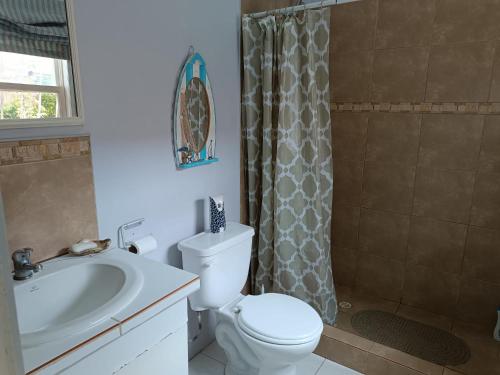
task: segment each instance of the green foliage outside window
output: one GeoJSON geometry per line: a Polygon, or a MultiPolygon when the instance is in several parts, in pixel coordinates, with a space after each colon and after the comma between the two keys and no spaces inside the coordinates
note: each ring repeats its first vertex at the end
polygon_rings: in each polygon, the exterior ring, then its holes
{"type": "Polygon", "coordinates": [[[4,92],[0,94],[0,119],[26,119],[49,118],[57,118],[57,95],[53,93],[10,92],[4,92]]]}
{"type": "Polygon", "coordinates": [[[3,116],[2,115],[2,119],[19,119],[19,103],[11,103],[4,107],[4,108],[2,112],[3,116]]]}
{"type": "Polygon", "coordinates": [[[57,108],[57,102],[56,95],[54,94],[42,93],[41,97],[42,111],[42,118],[55,118],[57,113],[56,114],[57,108]]]}

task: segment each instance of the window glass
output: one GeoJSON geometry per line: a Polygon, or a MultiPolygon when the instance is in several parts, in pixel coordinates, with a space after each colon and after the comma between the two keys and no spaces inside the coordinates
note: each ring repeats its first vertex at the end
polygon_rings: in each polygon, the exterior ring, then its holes
{"type": "Polygon", "coordinates": [[[8,119],[12,120],[17,119],[34,119],[55,118],[59,116],[59,101],[57,93],[39,92],[22,92],[0,91],[0,119],[8,119]]]}
{"type": "Polygon", "coordinates": [[[56,60],[51,58],[28,55],[0,51],[0,81],[3,82],[52,86],[56,86],[56,68],[55,66],[56,60]]]}
{"type": "Polygon", "coordinates": [[[68,119],[77,120],[80,116],[78,86],[74,79],[77,74],[72,70],[78,66],[72,59],[70,29],[68,13],[72,8],[72,3],[68,0],[0,0],[0,129],[4,123],[8,127],[19,125],[24,127],[23,121],[7,121],[11,120],[56,119],[68,119]]]}

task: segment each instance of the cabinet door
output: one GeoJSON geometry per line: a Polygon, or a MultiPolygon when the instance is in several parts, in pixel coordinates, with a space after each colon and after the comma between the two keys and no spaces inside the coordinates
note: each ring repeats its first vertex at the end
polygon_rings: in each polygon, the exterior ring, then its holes
{"type": "Polygon", "coordinates": [[[187,336],[187,326],[184,327],[168,337],[124,367],[114,374],[119,375],[136,375],[140,374],[157,375],[188,375],[188,357],[187,336]]]}
{"type": "Polygon", "coordinates": [[[123,335],[79,361],[71,364],[56,374],[67,375],[102,375],[121,374],[148,375],[160,375],[171,374],[187,375],[187,371],[171,372],[167,371],[169,366],[187,369],[188,363],[187,349],[188,345],[187,332],[187,301],[183,299],[140,325],[128,331],[123,335]],[[124,372],[126,368],[151,352],[152,363],[147,365],[145,360],[137,363],[143,366],[150,365],[162,370],[156,371],[140,368],[135,371],[124,372]],[[152,355],[158,351],[159,355],[152,355]],[[176,354],[171,355],[170,351],[176,354]]]}

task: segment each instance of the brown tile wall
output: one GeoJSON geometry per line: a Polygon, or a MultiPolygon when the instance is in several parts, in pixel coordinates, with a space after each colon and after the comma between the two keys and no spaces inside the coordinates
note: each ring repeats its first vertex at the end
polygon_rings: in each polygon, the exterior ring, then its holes
{"type": "Polygon", "coordinates": [[[59,255],[62,249],[83,238],[93,239],[97,238],[97,224],[93,177],[90,150],[90,142],[88,137],[69,138],[6,142],[0,142],[0,187],[4,204],[9,248],[11,252],[23,247],[30,247],[34,248],[33,261],[40,261],[59,255]]]}
{"type": "Polygon", "coordinates": [[[500,298],[500,117],[492,114],[500,111],[500,1],[482,0],[363,0],[332,7],[331,76],[335,184],[334,191],[333,258],[335,279],[338,284],[465,321],[490,325],[494,322],[500,298]]]}
{"type": "Polygon", "coordinates": [[[297,0],[241,0],[241,14],[270,10],[289,6],[297,4],[297,0]]]}

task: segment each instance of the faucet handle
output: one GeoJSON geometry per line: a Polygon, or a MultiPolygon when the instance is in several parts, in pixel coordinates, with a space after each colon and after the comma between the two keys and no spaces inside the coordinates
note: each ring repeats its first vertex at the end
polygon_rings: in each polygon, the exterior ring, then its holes
{"type": "Polygon", "coordinates": [[[12,255],[12,257],[14,268],[14,280],[26,280],[32,277],[34,272],[39,272],[42,268],[42,264],[31,264],[31,254],[33,253],[33,249],[29,248],[17,249],[12,255]]]}
{"type": "Polygon", "coordinates": [[[20,265],[31,264],[31,254],[33,253],[33,249],[31,248],[23,248],[17,250],[13,252],[12,257],[12,259],[14,263],[14,265],[18,264],[20,265]]]}

